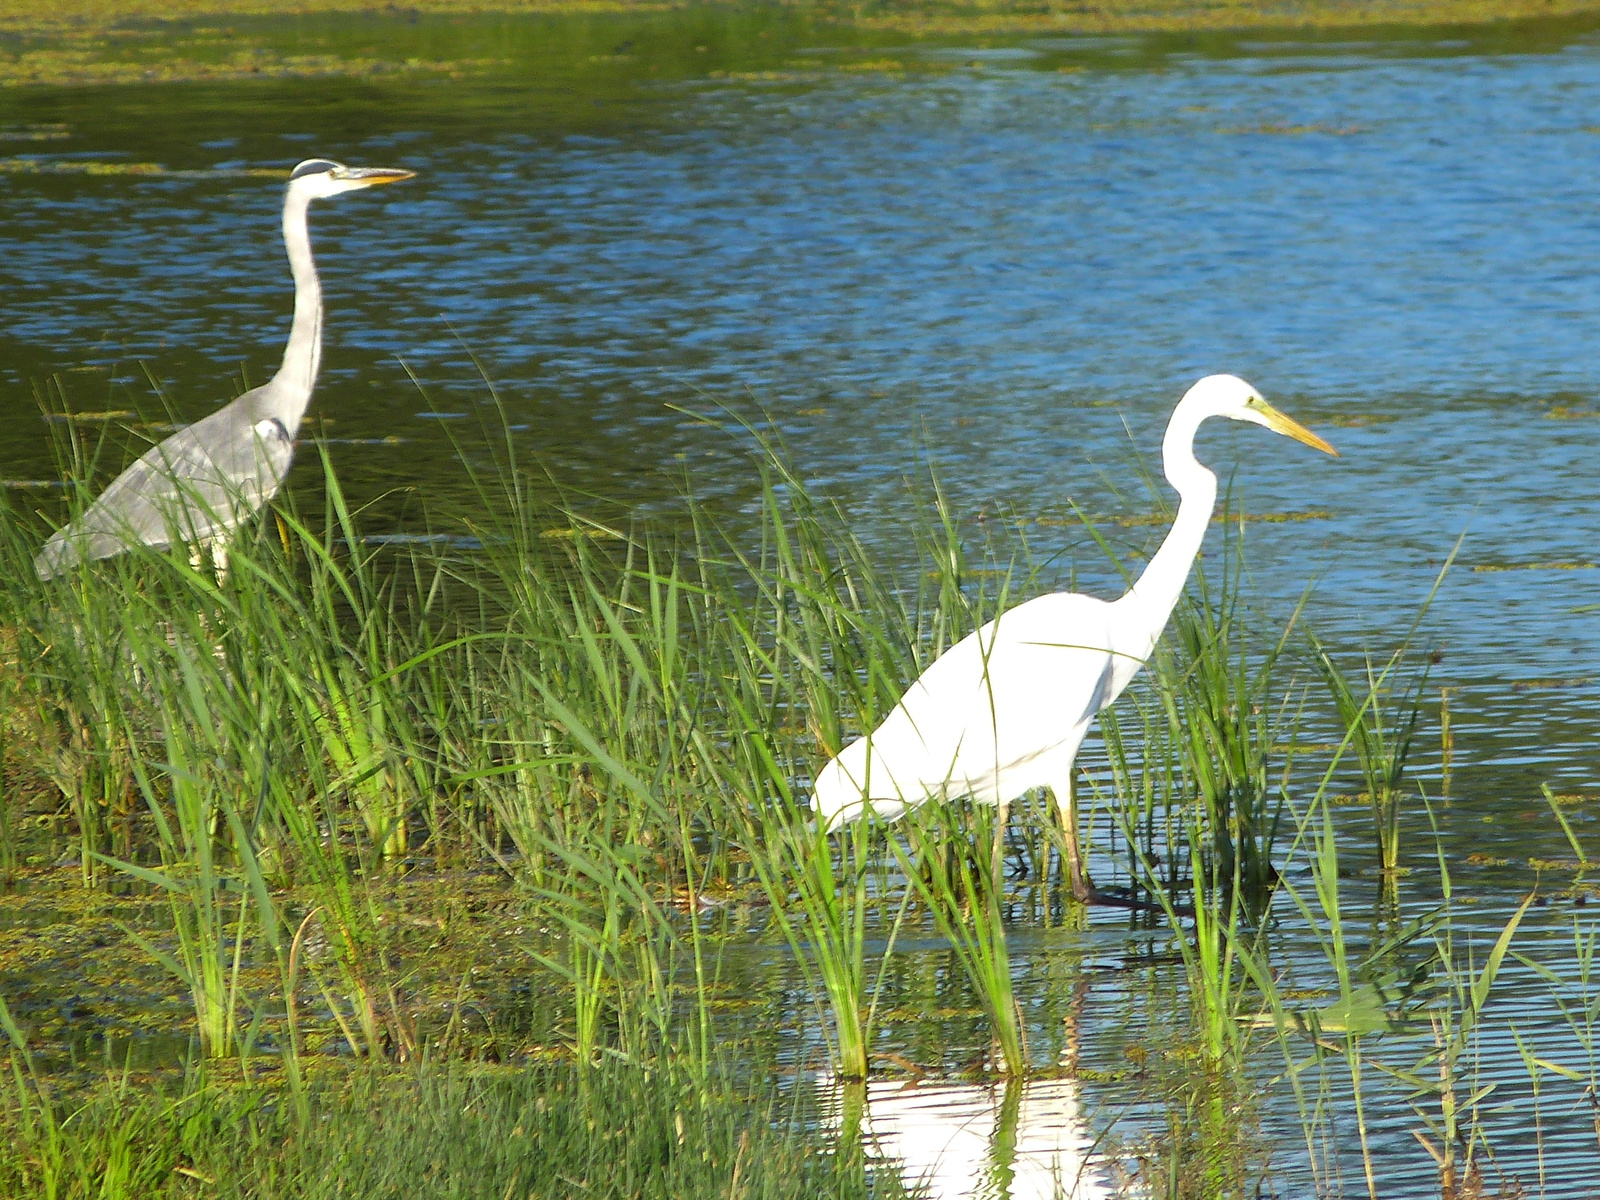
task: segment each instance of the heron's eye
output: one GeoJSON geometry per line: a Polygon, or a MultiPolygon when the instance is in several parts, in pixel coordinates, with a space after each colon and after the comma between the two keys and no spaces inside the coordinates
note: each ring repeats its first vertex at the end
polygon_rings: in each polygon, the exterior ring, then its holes
{"type": "Polygon", "coordinates": [[[341,170],[340,164],[328,160],[312,159],[300,163],[291,174],[290,181],[314,174],[327,173],[335,175],[341,170]]]}

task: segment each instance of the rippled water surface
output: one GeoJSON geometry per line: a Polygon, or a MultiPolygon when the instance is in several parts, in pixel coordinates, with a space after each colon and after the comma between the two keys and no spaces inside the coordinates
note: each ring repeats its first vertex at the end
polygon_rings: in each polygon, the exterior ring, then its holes
{"type": "MultiPolygon", "coordinates": [[[[1431,685],[1451,688],[1457,742],[1445,840],[1487,929],[1507,917],[1532,873],[1464,860],[1571,857],[1538,792],[1600,793],[1595,753],[1600,619],[1600,490],[1594,485],[1600,418],[1600,212],[1600,34],[1569,25],[1475,40],[1420,36],[1365,42],[1059,38],[1000,43],[876,43],[772,15],[647,26],[485,22],[439,33],[462,55],[488,44],[502,62],[458,80],[270,82],[0,94],[0,138],[59,125],[64,139],[0,144],[53,169],[0,171],[0,477],[45,483],[55,470],[38,394],[54,378],[75,410],[131,410],[165,421],[144,372],[187,419],[271,374],[285,335],[291,292],[277,231],[279,184],[239,172],[317,155],[418,171],[407,186],[320,203],[312,225],[328,294],[325,369],[315,404],[343,474],[394,523],[468,495],[456,441],[493,416],[488,375],[523,446],[569,487],[658,506],[692,485],[735,513],[757,486],[738,440],[679,411],[770,413],[805,475],[852,507],[872,540],[896,554],[905,477],[934,466],[962,516],[1047,517],[1029,536],[1048,552],[1071,502],[1097,514],[1152,513],[1153,498],[1127,475],[1131,448],[1153,456],[1169,409],[1190,381],[1213,370],[1237,372],[1340,448],[1337,462],[1253,427],[1207,428],[1200,449],[1252,513],[1306,518],[1255,524],[1249,537],[1254,594],[1285,610],[1313,578],[1312,622],[1339,647],[1395,645],[1460,534],[1463,550],[1424,623],[1442,653],[1431,685]],[[84,164],[154,163],[185,176],[87,173],[84,164]]],[[[1111,914],[1068,947],[1122,970],[1127,929],[1111,914]]],[[[1126,1019],[1140,987],[1111,970],[1095,993],[1106,1027],[1126,1019]]],[[[1531,942],[1558,959],[1572,909],[1537,913],[1531,942]]],[[[1588,1116],[1570,1107],[1560,1117],[1575,1159],[1598,1154],[1588,1116]]],[[[1526,1092],[1526,1073],[1508,1042],[1495,1070],[1526,1092]]],[[[1569,810],[1578,836],[1591,836],[1600,797],[1569,810]]],[[[1409,1133],[1394,1133],[1393,1162],[1422,1162],[1409,1133]]],[[[1418,752],[1436,792],[1437,741],[1418,752]]]]}

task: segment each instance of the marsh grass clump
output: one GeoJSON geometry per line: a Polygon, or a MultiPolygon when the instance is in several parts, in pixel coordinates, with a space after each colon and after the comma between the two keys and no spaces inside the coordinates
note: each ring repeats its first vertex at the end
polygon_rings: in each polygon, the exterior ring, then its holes
{"type": "Polygon", "coordinates": [[[613,1062],[584,1072],[569,1064],[545,1064],[512,1071],[426,1064],[407,1070],[334,1071],[287,1093],[194,1072],[169,1089],[150,1087],[112,1069],[96,1084],[69,1093],[42,1087],[22,1072],[7,1079],[0,1094],[0,1188],[8,1195],[52,1196],[64,1200],[150,1200],[199,1195],[307,1200],[354,1196],[383,1200],[502,1200],[507,1195],[554,1200],[580,1194],[615,1200],[772,1200],[901,1196],[893,1171],[871,1170],[861,1159],[839,1154],[818,1130],[814,1098],[804,1089],[788,1094],[736,1082],[719,1071],[701,1075],[613,1062]]]}
{"type": "Polygon", "coordinates": [[[1260,650],[1254,647],[1251,624],[1244,610],[1241,585],[1242,551],[1235,545],[1231,562],[1224,565],[1225,582],[1214,592],[1204,571],[1196,571],[1194,587],[1173,615],[1169,653],[1159,661],[1160,693],[1168,710],[1169,726],[1180,745],[1184,771],[1199,796],[1203,844],[1195,882],[1235,895],[1252,914],[1263,911],[1278,880],[1274,857],[1286,794],[1278,779],[1286,779],[1295,749],[1296,688],[1280,687],[1276,671],[1299,613],[1298,608],[1279,635],[1260,650]],[[1281,746],[1286,760],[1274,779],[1273,753],[1281,746]]]}
{"type": "MultiPolygon", "coordinates": [[[[539,1194],[551,1175],[632,1195],[788,1196],[778,1164],[820,1195],[894,1194],[848,1117],[865,1079],[950,1071],[992,1082],[1073,1068],[1051,1058],[1071,1028],[1013,955],[1024,939],[1104,937],[1111,924],[1066,899],[1059,841],[1045,825],[1026,843],[981,805],[933,802],[896,825],[867,821],[831,835],[814,821],[808,794],[818,766],[883,717],[936,655],[1060,571],[988,522],[976,537],[935,484],[914,507],[911,564],[887,570],[842,512],[811,493],[776,446],[756,445],[761,500],[731,529],[693,501],[655,525],[594,501],[580,509],[538,500],[510,443],[492,446],[472,518],[408,543],[370,537],[324,455],[319,507],[286,501],[239,535],[226,579],[175,550],[140,549],[44,585],[29,570],[42,523],[0,496],[0,719],[5,725],[0,863],[29,887],[94,897],[61,920],[102,943],[79,956],[97,968],[119,952],[168,975],[192,1066],[168,1091],[133,1067],[86,1084],[82,1043],[62,1050],[47,988],[13,990],[18,1070],[1,1119],[26,1151],[0,1159],[0,1188],[51,1185],[60,1194],[182,1195],[211,1185],[253,1195],[539,1194]],[[769,1079],[823,1069],[844,1085],[845,1136],[836,1148],[800,1130],[814,1117],[804,1083],[772,1094],[769,1079]],[[264,1173],[224,1185],[218,1164],[259,1153],[264,1173]],[[644,1093],[672,1098],[638,1118],[638,1143],[617,1134],[644,1093]],[[481,1187],[464,1173],[474,1155],[489,1164],[481,1187]],[[758,1099],[737,1121],[735,1095],[758,1099]]],[[[1496,973],[1420,920],[1362,942],[1341,879],[1329,780],[1351,754],[1398,788],[1425,680],[1411,682],[1396,720],[1382,669],[1337,697],[1304,684],[1289,648],[1302,608],[1276,624],[1249,607],[1237,524],[1225,524],[1221,569],[1201,564],[1157,656],[1102,724],[1105,761],[1083,763],[1097,858],[1133,884],[1130,935],[1162,962],[1190,1083],[1150,1098],[1130,1160],[1155,1194],[1245,1194],[1263,1174],[1249,1084],[1276,1043],[1316,1168],[1330,1107],[1349,1106],[1369,1166],[1372,1089],[1404,1077],[1430,1147],[1483,1145],[1490,1117],[1470,1073],[1496,973]],[[1296,964],[1324,998],[1309,1006],[1290,984],[1274,932],[1286,919],[1311,932],[1296,964]],[[1308,782],[1299,732],[1306,712],[1342,736],[1328,769],[1308,782]]],[[[36,963],[61,964],[65,952],[31,930],[14,940],[36,963]]],[[[1546,1097],[1571,1082],[1529,1043],[1546,1097]]],[[[1593,1044],[1586,1005],[1572,994],[1572,1022],[1593,1044]]]]}
{"type": "Polygon", "coordinates": [[[1429,675],[1429,661],[1412,662],[1406,646],[1399,649],[1380,665],[1367,655],[1355,680],[1340,668],[1321,642],[1308,632],[1314,662],[1333,701],[1337,718],[1350,735],[1351,745],[1360,767],[1372,814],[1375,845],[1382,870],[1392,879],[1400,863],[1400,818],[1406,796],[1404,777],[1420,726],[1429,675]]]}
{"type": "MultiPolygon", "coordinates": [[[[87,887],[147,886],[170,901],[171,934],[135,937],[190,990],[205,1053],[248,1056],[260,1038],[298,1047],[301,1021],[331,1022],[356,1054],[412,1057],[421,1043],[381,895],[388,877],[427,867],[496,865],[524,898],[530,959],[569,989],[571,1046],[583,1062],[607,1047],[645,1058],[669,1046],[709,1053],[708,998],[719,970],[701,924],[670,915],[701,910],[705,896],[764,892],[791,933],[843,954],[825,974],[833,1010],[868,1012],[861,933],[889,902],[883,862],[833,863],[831,842],[808,842],[804,783],[820,758],[891,705],[920,664],[966,632],[995,602],[967,571],[955,523],[936,495],[917,590],[902,593],[880,572],[839,515],[813,501],[778,456],[770,457],[757,545],[728,536],[692,504],[679,531],[629,529],[531,501],[511,457],[489,478],[465,548],[427,541],[397,549],[366,538],[325,455],[320,515],[285,506],[240,532],[224,579],[183,551],[140,547],[44,586],[28,570],[29,516],[7,511],[0,605],[31,670],[6,677],[12,705],[38,714],[48,732],[40,758],[59,791],[87,887]],[[855,899],[833,919],[822,915],[835,869],[855,880],[855,899]]],[[[866,1036],[843,1021],[843,1067],[864,1074],[866,1036]]],[[[81,446],[67,460],[89,469],[81,446]]]]}

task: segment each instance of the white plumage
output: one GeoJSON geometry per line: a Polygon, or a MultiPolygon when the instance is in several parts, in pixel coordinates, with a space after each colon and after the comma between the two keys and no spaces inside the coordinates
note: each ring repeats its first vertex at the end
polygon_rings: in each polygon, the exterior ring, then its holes
{"type": "Polygon", "coordinates": [[[1174,410],[1163,445],[1165,474],[1181,497],[1175,524],[1133,588],[1112,603],[1076,593],[1048,593],[1002,614],[945,652],[909,687],[892,713],[871,734],[850,744],[818,774],[812,803],[830,830],[869,812],[889,821],[930,799],[964,797],[1000,807],[1002,827],[1008,802],[1034,787],[1050,786],[1064,827],[1072,889],[1080,900],[1092,895],[1080,855],[1071,785],[1074,758],[1096,714],[1116,699],[1149,657],[1183,589],[1216,503],[1216,476],[1193,457],[1193,442],[1200,423],[1214,415],[1259,424],[1334,455],[1332,446],[1268,405],[1249,384],[1231,375],[1213,375],[1196,382],[1174,410]]]}

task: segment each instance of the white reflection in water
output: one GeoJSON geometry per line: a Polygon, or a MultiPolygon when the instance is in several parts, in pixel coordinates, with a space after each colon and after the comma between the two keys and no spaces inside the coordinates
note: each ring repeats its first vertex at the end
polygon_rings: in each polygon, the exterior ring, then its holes
{"type": "Polygon", "coordinates": [[[848,1137],[848,1127],[857,1122],[868,1151],[899,1164],[906,1184],[928,1200],[1098,1200],[1113,1194],[1105,1175],[1094,1160],[1095,1136],[1081,1113],[1077,1081],[1069,1079],[1046,1079],[993,1085],[875,1081],[863,1088],[840,1087],[831,1119],[848,1137]]]}

